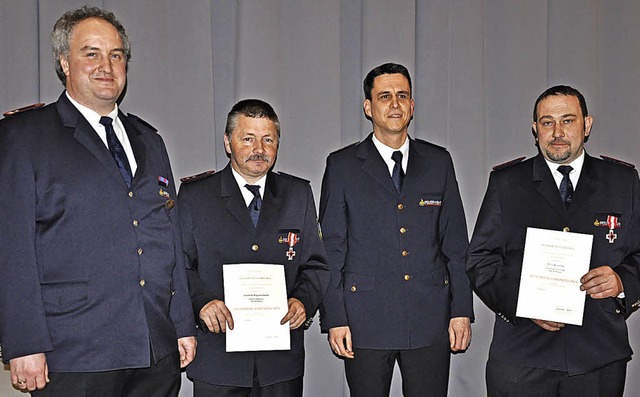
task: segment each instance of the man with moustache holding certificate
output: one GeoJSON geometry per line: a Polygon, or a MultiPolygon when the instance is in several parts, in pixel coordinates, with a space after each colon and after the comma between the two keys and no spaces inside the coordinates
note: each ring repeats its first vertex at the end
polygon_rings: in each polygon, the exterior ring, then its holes
{"type": "Polygon", "coordinates": [[[188,260],[188,275],[194,311],[200,323],[198,357],[188,368],[187,373],[194,383],[194,396],[199,397],[228,396],[301,397],[303,389],[304,353],[304,332],[323,297],[329,280],[329,272],[319,230],[311,187],[307,181],[286,174],[270,171],[275,164],[280,138],[280,123],[272,107],[263,100],[250,99],[238,102],[228,114],[223,143],[231,162],[221,171],[185,179],[179,193],[179,202],[185,254],[188,260]],[[240,313],[235,313],[226,305],[223,266],[237,264],[274,264],[284,266],[288,310],[284,316],[275,320],[290,329],[291,346],[290,350],[239,351],[227,352],[226,335],[237,325],[240,313]]]}

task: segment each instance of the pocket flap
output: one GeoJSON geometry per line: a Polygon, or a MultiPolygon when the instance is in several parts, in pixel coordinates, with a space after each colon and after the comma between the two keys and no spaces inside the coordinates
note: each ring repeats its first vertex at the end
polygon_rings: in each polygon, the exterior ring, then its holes
{"type": "Polygon", "coordinates": [[[352,292],[363,291],[369,291],[373,289],[374,283],[374,276],[355,273],[345,273],[344,278],[344,287],[352,292]]]}

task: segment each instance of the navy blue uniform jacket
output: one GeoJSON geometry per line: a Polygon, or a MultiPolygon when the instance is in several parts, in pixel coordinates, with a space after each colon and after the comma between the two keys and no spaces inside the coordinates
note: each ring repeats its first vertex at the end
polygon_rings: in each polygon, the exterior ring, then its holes
{"type": "Polygon", "coordinates": [[[86,372],[150,366],[151,348],[156,361],[176,351],[178,338],[196,334],[187,286],[185,265],[180,250],[179,220],[175,208],[170,208],[160,189],[173,199],[175,194],[170,165],[163,141],[155,130],[134,116],[119,115],[129,137],[138,165],[130,190],[125,184],[114,160],[96,132],[63,93],[57,102],[43,108],[8,117],[0,122],[0,177],[6,187],[0,207],[0,334],[4,360],[45,351],[49,370],[56,372],[86,372]]]}
{"type": "Polygon", "coordinates": [[[451,317],[473,317],[472,292],[464,269],[468,240],[464,212],[450,155],[445,149],[423,141],[410,139],[408,164],[401,194],[396,191],[386,164],[375,147],[370,134],[364,141],[333,153],[328,157],[322,188],[320,218],[331,271],[331,283],[321,309],[321,324],[323,331],[340,326],[350,326],[354,347],[374,349],[414,349],[448,341],[448,325],[451,317]]]}
{"type": "MultiPolygon", "coordinates": [[[[257,228],[253,224],[230,165],[223,170],[200,180],[182,184],[179,197],[184,245],[189,267],[188,276],[194,311],[197,316],[203,306],[211,300],[224,300],[222,265],[238,263],[264,263],[284,265],[288,297],[300,300],[304,305],[308,319],[313,316],[327,288],[329,276],[325,251],[320,237],[312,191],[308,182],[291,176],[268,172],[262,206],[257,228]],[[294,247],[295,255],[291,261],[286,254],[289,247],[285,241],[289,232],[298,233],[299,241],[294,247]]],[[[291,351],[225,352],[225,334],[198,331],[198,354],[187,370],[188,376],[210,384],[244,387],[252,387],[254,364],[257,368],[261,387],[303,376],[304,366],[304,353],[303,326],[291,332],[291,351]]]]}
{"type": "Polygon", "coordinates": [[[532,159],[492,172],[470,245],[467,270],[477,294],[496,315],[493,340],[490,350],[490,356],[502,361],[523,366],[565,371],[571,374],[587,373],[618,360],[629,359],[632,353],[628,340],[625,318],[640,306],[640,282],[638,264],[640,257],[640,185],[637,172],[630,167],[600,160],[586,155],[571,205],[566,211],[553,177],[541,154],[532,159]],[[594,299],[587,296],[582,326],[567,325],[558,332],[547,332],[529,319],[515,318],[526,231],[527,227],[574,232],[593,235],[590,268],[610,265],[623,281],[625,297],[622,305],[616,298],[594,299]],[[611,244],[607,239],[608,227],[595,224],[606,223],[608,215],[618,216],[620,227],[614,230],[618,238],[611,244]]]}

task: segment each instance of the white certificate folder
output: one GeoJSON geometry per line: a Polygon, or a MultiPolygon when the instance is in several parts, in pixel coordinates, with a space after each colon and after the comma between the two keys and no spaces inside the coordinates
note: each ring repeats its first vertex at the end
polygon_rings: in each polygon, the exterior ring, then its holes
{"type": "Polygon", "coordinates": [[[230,311],[234,321],[234,329],[226,331],[226,352],[251,351],[290,350],[290,339],[289,322],[281,326],[280,321],[284,318],[288,311],[286,284],[284,266],[277,264],[224,264],[223,270],[225,297],[225,304],[230,311]]]}
{"type": "Polygon", "coordinates": [[[580,290],[580,278],[587,273],[589,269],[593,238],[592,235],[533,228],[527,228],[518,301],[516,315],[520,317],[551,321],[582,326],[586,293],[580,290]]]}

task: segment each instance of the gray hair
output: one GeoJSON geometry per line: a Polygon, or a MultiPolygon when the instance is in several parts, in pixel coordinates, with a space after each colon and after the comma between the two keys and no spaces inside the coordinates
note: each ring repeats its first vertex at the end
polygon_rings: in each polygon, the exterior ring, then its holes
{"type": "Polygon", "coordinates": [[[52,50],[56,72],[63,85],[66,86],[66,76],[62,68],[60,61],[60,56],[68,57],[70,49],[69,44],[72,32],[76,25],[84,20],[91,18],[97,18],[102,19],[114,26],[119,33],[124,49],[128,69],[128,64],[131,58],[131,46],[127,35],[123,26],[113,13],[101,9],[97,7],[85,6],[84,7],[67,12],[58,19],[54,26],[52,34],[52,50]]]}

